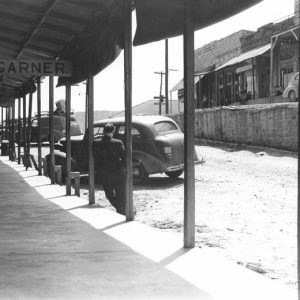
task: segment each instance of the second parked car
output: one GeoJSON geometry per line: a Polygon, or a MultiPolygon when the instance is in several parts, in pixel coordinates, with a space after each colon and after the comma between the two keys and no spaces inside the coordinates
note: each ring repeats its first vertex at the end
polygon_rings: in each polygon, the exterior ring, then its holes
{"type": "Polygon", "coordinates": [[[299,72],[296,72],[291,78],[286,89],[285,89],[283,93],[283,97],[287,97],[293,102],[299,99],[299,72]]]}

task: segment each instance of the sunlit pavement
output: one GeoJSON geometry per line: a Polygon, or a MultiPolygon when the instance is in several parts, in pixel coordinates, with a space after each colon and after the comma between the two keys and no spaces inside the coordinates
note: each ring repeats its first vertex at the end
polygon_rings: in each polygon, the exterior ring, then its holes
{"type": "Polygon", "coordinates": [[[164,232],[135,221],[125,223],[125,217],[114,212],[96,205],[90,206],[86,200],[75,196],[65,196],[65,186],[51,185],[47,177],[37,175],[36,171],[31,169],[27,170],[15,162],[9,162],[7,157],[0,157],[0,267],[0,299],[121,299],[250,299],[297,299],[296,291],[292,290],[254,272],[226,260],[215,249],[205,248],[183,249],[182,234],[164,232]]]}

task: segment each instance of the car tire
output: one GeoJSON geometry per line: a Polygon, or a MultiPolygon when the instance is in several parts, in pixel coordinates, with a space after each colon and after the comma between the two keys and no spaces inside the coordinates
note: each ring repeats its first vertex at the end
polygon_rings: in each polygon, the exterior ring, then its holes
{"type": "Polygon", "coordinates": [[[289,99],[291,102],[295,102],[297,99],[296,100],[296,95],[295,91],[291,90],[293,91],[290,91],[288,95],[289,99]]]}
{"type": "Polygon", "coordinates": [[[181,175],[183,174],[184,170],[183,169],[179,170],[173,171],[168,171],[164,173],[169,177],[173,179],[177,178],[181,175]]]}
{"type": "Polygon", "coordinates": [[[136,164],[132,166],[133,183],[134,185],[138,185],[144,183],[145,183],[149,176],[149,175],[146,171],[144,167],[140,164],[136,164]]]}

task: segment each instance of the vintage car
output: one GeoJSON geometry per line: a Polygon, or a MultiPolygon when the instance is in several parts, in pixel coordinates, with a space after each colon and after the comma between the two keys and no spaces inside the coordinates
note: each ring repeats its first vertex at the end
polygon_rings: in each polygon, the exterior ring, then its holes
{"type": "MultiPolygon", "coordinates": [[[[132,171],[134,184],[139,184],[145,182],[150,174],[164,173],[171,178],[178,178],[183,172],[184,164],[184,135],[175,121],[170,118],[162,116],[132,116],[132,147],[133,169],[132,171]]],[[[87,147],[88,133],[86,132],[84,136],[79,136],[71,137],[71,146],[72,170],[84,172],[88,171],[88,162],[87,147]]],[[[124,117],[115,117],[95,122],[93,130],[95,139],[100,138],[103,133],[103,128],[106,123],[111,123],[115,125],[116,129],[114,134],[114,138],[122,140],[125,144],[125,121],[124,117]]],[[[63,165],[63,173],[65,168],[64,163],[66,148],[65,137],[54,147],[62,152],[55,152],[56,160],[56,164],[59,163],[63,165]]],[[[194,160],[198,161],[196,150],[194,160]]]]}
{"type": "MultiPolygon", "coordinates": [[[[64,137],[66,132],[65,129],[65,116],[58,116],[54,115],[53,118],[54,137],[54,141],[57,142],[64,137]]],[[[41,133],[41,141],[44,142],[49,141],[50,136],[49,135],[49,114],[47,113],[41,115],[41,121],[40,125],[41,133]]],[[[82,135],[82,130],[81,132],[80,126],[77,120],[75,115],[70,115],[70,132],[72,136],[82,135]]],[[[31,142],[38,142],[38,118],[34,117],[31,122],[31,142]]],[[[18,130],[15,134],[15,140],[18,142],[20,138],[18,130]]],[[[22,139],[21,142],[22,145],[22,139]]]]}
{"type": "Polygon", "coordinates": [[[288,97],[289,98],[291,102],[295,102],[299,97],[299,72],[296,72],[291,78],[286,89],[284,91],[282,96],[286,98],[288,97]]]}

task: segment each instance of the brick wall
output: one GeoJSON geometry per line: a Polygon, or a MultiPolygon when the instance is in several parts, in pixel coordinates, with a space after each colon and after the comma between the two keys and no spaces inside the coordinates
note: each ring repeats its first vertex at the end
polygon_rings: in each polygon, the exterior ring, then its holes
{"type": "Polygon", "coordinates": [[[245,35],[253,32],[251,31],[241,30],[237,32],[227,36],[226,37],[216,41],[213,41],[195,50],[195,73],[203,72],[213,66],[218,67],[228,61],[232,58],[238,56],[241,52],[241,45],[240,38],[245,35]]]}
{"type": "Polygon", "coordinates": [[[295,13],[294,17],[295,25],[297,25],[297,27],[300,23],[299,18],[300,20],[300,3],[299,5],[300,1],[299,0],[295,0],[295,4],[294,9],[295,7],[295,13]]]}
{"type": "MultiPolygon", "coordinates": [[[[297,151],[298,135],[298,103],[282,103],[276,104],[253,105],[236,107],[222,107],[207,109],[197,110],[195,114],[195,140],[202,139],[234,143],[244,143],[250,145],[262,146],[293,151],[297,151]]],[[[180,125],[183,131],[183,114],[170,116],[180,125]]]]}
{"type": "Polygon", "coordinates": [[[295,27],[294,21],[293,17],[277,23],[270,23],[263,26],[259,28],[256,32],[250,33],[246,35],[241,36],[241,42],[242,48],[241,46],[242,53],[243,53],[267,44],[271,42],[271,36],[275,35],[295,27]]]}

